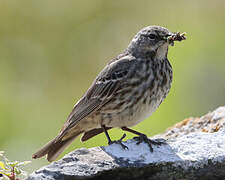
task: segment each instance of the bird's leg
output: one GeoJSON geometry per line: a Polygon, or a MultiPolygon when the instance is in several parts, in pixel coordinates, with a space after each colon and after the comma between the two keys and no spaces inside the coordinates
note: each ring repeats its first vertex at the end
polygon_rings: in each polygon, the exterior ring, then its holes
{"type": "Polygon", "coordinates": [[[121,129],[125,131],[131,132],[132,133],[138,135],[138,137],[134,137],[134,138],[137,142],[137,144],[139,144],[143,142],[147,143],[149,147],[151,152],[153,152],[153,149],[152,144],[155,145],[160,145],[165,143],[163,142],[155,141],[150,139],[144,134],[131,129],[126,127],[122,127],[121,129]]]}
{"type": "Polygon", "coordinates": [[[104,126],[106,125],[102,125],[102,128],[107,138],[109,146],[110,145],[115,143],[121,145],[122,148],[124,149],[128,149],[128,147],[122,143],[122,141],[126,136],[126,134],[122,134],[124,135],[118,140],[114,141],[112,141],[109,135],[106,127],[104,126]]]}

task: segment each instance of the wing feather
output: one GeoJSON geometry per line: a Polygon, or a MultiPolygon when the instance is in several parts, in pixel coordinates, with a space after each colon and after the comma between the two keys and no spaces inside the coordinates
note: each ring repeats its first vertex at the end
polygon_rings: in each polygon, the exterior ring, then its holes
{"type": "Polygon", "coordinates": [[[100,108],[107,102],[111,99],[115,91],[120,88],[127,76],[128,76],[130,67],[134,64],[134,60],[129,57],[121,59],[120,60],[107,65],[103,70],[98,76],[93,83],[86,93],[81,99],[74,107],[72,111],[68,117],[61,132],[59,136],[59,138],[64,136],[68,131],[70,129],[75,126],[79,121],[88,116],[100,108]]]}

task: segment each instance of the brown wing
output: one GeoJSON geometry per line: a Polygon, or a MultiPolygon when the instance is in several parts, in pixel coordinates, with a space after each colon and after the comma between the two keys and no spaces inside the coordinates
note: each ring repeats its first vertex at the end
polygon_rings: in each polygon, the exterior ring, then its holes
{"type": "Polygon", "coordinates": [[[59,138],[63,137],[68,131],[70,129],[75,126],[79,121],[88,116],[100,108],[107,102],[111,99],[115,91],[119,88],[120,88],[126,78],[130,72],[129,71],[130,67],[134,64],[134,59],[130,59],[130,57],[126,57],[126,58],[121,59],[106,66],[103,70],[98,76],[86,93],[81,99],[74,107],[73,110],[68,117],[68,118],[59,136],[59,138]]]}

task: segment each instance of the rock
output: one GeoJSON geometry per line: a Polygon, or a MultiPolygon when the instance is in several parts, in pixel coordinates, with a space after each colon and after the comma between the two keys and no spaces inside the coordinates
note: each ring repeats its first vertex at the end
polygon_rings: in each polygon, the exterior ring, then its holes
{"type": "Polygon", "coordinates": [[[163,137],[168,139],[162,146],[153,146],[155,152],[151,153],[149,147],[143,143],[137,145],[134,139],[129,140],[123,143],[130,149],[126,150],[122,149],[117,143],[106,147],[98,147],[87,149],[84,148],[76,150],[66,155],[60,160],[52,163],[32,173],[26,180],[42,180],[46,179],[50,180],[57,179],[63,180],[70,179],[89,179],[93,180],[102,179],[112,180],[133,179],[146,180],[151,179],[156,180],[165,179],[169,180],[180,179],[188,179],[192,180],[197,179],[214,179],[225,179],[225,129],[224,125],[225,117],[225,107],[221,107],[215,111],[206,115],[201,118],[194,118],[187,120],[183,123],[176,125],[165,133],[158,137],[163,137]]]}
{"type": "Polygon", "coordinates": [[[212,132],[217,132],[220,128],[225,127],[225,107],[220,107],[216,109],[216,110],[205,115],[200,118],[188,118],[176,124],[172,127],[168,129],[165,133],[155,136],[156,138],[158,137],[162,138],[169,139],[175,138],[183,135],[188,134],[192,132],[209,132],[214,133],[212,132]]]}

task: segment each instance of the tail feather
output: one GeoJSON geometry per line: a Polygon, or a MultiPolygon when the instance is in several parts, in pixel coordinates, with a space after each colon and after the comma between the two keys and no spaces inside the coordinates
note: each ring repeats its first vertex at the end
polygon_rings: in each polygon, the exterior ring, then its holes
{"type": "Polygon", "coordinates": [[[42,148],[31,156],[33,157],[31,158],[35,159],[40,158],[47,154],[47,152],[48,154],[50,147],[51,149],[54,144],[56,138],[54,139],[49,142],[42,148]]]}
{"type": "Polygon", "coordinates": [[[81,133],[76,133],[76,134],[64,140],[60,139],[57,136],[56,138],[52,140],[48,143],[41,149],[39,151],[32,155],[32,158],[37,159],[35,158],[40,158],[46,155],[47,153],[47,160],[50,162],[55,160],[63,151],[68,145],[72,143],[72,141],[81,133]]]}
{"type": "MultiPolygon", "coordinates": [[[[104,132],[102,128],[97,128],[90,130],[84,133],[81,139],[81,141],[86,141],[95,136],[103,132],[104,132]]],[[[108,130],[112,128],[113,127],[106,127],[106,130],[108,130]]]]}

